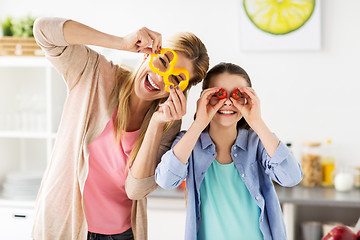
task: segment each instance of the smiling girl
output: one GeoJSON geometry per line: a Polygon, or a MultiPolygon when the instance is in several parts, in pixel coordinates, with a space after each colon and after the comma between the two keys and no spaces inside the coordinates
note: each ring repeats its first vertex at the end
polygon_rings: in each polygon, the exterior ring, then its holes
{"type": "Polygon", "coordinates": [[[208,73],[203,83],[203,91],[197,103],[196,118],[188,131],[184,131],[179,134],[173,144],[172,149],[163,155],[162,159],[156,170],[155,179],[158,185],[166,189],[176,188],[186,177],[187,199],[187,211],[185,239],[191,240],[198,239],[214,240],[223,239],[231,240],[248,239],[254,240],[265,239],[286,240],[285,227],[279,202],[272,181],[273,180],[284,186],[294,186],[302,180],[302,169],[288,149],[268,128],[261,117],[259,98],[252,88],[249,76],[241,67],[230,63],[220,63],[212,68],[208,73]]]}

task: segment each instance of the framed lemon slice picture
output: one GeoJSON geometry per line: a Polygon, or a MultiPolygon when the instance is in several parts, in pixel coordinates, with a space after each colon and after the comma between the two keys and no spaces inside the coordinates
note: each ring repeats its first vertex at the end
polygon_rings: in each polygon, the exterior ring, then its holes
{"type": "Polygon", "coordinates": [[[245,41],[245,49],[250,50],[264,50],[268,49],[279,50],[314,50],[320,48],[320,0],[242,0],[242,7],[243,8],[241,21],[242,31],[242,37],[245,41]]]}
{"type": "Polygon", "coordinates": [[[287,34],[300,28],[306,23],[311,16],[314,10],[315,6],[315,0],[244,0],[243,3],[244,8],[247,15],[252,22],[256,26],[263,31],[266,32],[277,35],[283,34],[287,34]]]}

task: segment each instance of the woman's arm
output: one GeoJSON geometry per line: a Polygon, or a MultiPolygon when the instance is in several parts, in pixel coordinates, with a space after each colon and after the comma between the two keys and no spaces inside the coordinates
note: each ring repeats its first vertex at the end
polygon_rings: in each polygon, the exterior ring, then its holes
{"type": "MultiPolygon", "coordinates": [[[[33,31],[37,43],[45,53],[47,58],[64,78],[70,91],[79,82],[83,73],[87,71],[94,71],[98,66],[99,54],[86,46],[86,44],[137,52],[151,53],[150,45],[161,47],[161,35],[145,28],[141,29],[122,38],[103,33],[80,23],[68,19],[58,18],[43,17],[35,20],[33,31]]],[[[112,63],[108,62],[109,68],[112,68],[112,63]]]]}
{"type": "Polygon", "coordinates": [[[151,119],[145,135],[144,140],[142,144],[130,170],[134,177],[139,179],[148,177],[154,175],[156,167],[160,159],[158,159],[158,153],[160,145],[161,140],[163,135],[163,130],[166,122],[179,120],[185,115],[186,111],[186,100],[185,96],[180,89],[170,89],[170,95],[167,101],[163,103],[158,111],[154,113],[151,119]]]}
{"type": "Polygon", "coordinates": [[[65,22],[63,31],[66,42],[72,45],[91,45],[109,48],[134,52],[153,53],[161,47],[161,34],[150,30],[144,27],[141,29],[124,37],[120,37],[101,32],[83,24],[75,21],[70,20],[65,22]]]}
{"type": "MultiPolygon", "coordinates": [[[[135,159],[129,171],[125,186],[128,197],[135,200],[143,198],[156,188],[157,186],[154,179],[155,169],[161,158],[160,153],[164,152],[163,148],[170,144],[160,142],[163,140],[163,130],[166,122],[180,120],[186,112],[186,97],[180,89],[170,89],[170,95],[166,102],[161,105],[158,111],[154,113],[149,123],[143,142],[135,159]]],[[[167,140],[173,140],[180,129],[180,125],[176,124],[166,135],[167,140]],[[169,134],[171,135],[169,139],[169,134]]]]}
{"type": "Polygon", "coordinates": [[[46,57],[63,77],[70,91],[79,81],[82,75],[86,70],[91,71],[95,71],[98,61],[99,54],[83,45],[69,45],[64,38],[63,29],[64,24],[70,20],[61,18],[55,18],[44,17],[36,19],[34,23],[33,32],[37,43],[45,53],[46,57]]]}
{"type": "MultiPolygon", "coordinates": [[[[135,200],[141,199],[145,197],[157,188],[157,185],[155,181],[154,175],[147,177],[138,179],[134,177],[130,169],[128,176],[126,180],[125,186],[126,192],[129,198],[135,200]]],[[[174,125],[171,129],[164,134],[161,140],[157,155],[157,162],[159,162],[161,158],[170,148],[175,139],[176,135],[180,132],[181,122],[179,119],[174,125]]]]}

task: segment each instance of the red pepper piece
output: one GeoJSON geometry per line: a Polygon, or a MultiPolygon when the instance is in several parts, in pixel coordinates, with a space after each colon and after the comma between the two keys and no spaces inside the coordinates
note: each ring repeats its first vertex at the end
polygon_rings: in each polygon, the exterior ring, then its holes
{"type": "Polygon", "coordinates": [[[222,89],[219,89],[216,93],[216,97],[219,99],[223,99],[227,97],[227,93],[226,90],[225,90],[221,88],[222,89]]]}
{"type": "Polygon", "coordinates": [[[242,95],[239,89],[235,89],[232,93],[231,95],[233,99],[234,98],[235,100],[239,100],[242,96],[242,95]]]}

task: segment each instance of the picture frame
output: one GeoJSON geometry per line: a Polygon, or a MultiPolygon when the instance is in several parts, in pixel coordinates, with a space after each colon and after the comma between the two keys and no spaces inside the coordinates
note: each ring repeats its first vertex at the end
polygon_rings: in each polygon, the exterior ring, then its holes
{"type": "Polygon", "coordinates": [[[243,5],[241,5],[240,22],[240,31],[241,49],[244,51],[289,51],[293,50],[298,51],[312,51],[321,50],[321,0],[316,0],[315,8],[312,14],[305,24],[295,31],[285,34],[277,35],[266,32],[257,27],[249,18],[243,5]]]}

